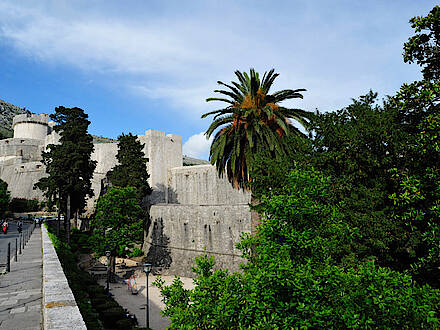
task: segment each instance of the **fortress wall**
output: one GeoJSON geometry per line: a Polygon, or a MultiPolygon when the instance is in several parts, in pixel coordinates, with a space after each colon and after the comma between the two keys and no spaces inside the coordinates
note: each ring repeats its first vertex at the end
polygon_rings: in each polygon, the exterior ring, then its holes
{"type": "Polygon", "coordinates": [[[0,162],[4,158],[10,158],[10,156],[16,156],[21,157],[26,160],[40,160],[41,158],[39,151],[41,144],[41,140],[32,139],[20,138],[22,139],[16,138],[9,138],[11,139],[0,140],[0,162]]]}
{"type": "Polygon", "coordinates": [[[241,232],[250,233],[251,228],[250,213],[248,205],[207,205],[203,206],[171,204],[158,204],[152,206],[150,210],[151,223],[144,248],[148,260],[164,274],[173,274],[194,277],[191,269],[195,264],[193,259],[206,253],[215,257],[216,261],[216,268],[227,268],[231,271],[238,271],[240,264],[244,262],[235,246],[239,241],[241,232]]]}
{"type": "Polygon", "coordinates": [[[173,167],[182,166],[183,164],[182,151],[182,140],[181,136],[170,134],[165,136],[164,132],[153,130],[148,130],[144,136],[138,136],[138,139],[145,145],[144,152],[149,161],[147,165],[147,169],[150,176],[149,183],[153,191],[150,200],[153,204],[162,202],[166,202],[166,196],[168,177],[168,169],[173,167]]]}
{"type": "Polygon", "coordinates": [[[168,203],[200,205],[220,205],[224,204],[229,205],[242,204],[246,204],[250,203],[250,193],[234,189],[228,181],[224,178],[219,178],[215,167],[211,165],[200,165],[196,166],[187,166],[170,169],[169,176],[168,203]]]}
{"type": "MultiPolygon", "coordinates": [[[[52,131],[46,136],[45,141],[45,147],[48,148],[46,147],[50,144],[59,144],[60,136],[57,132],[53,131],[52,131]]],[[[51,128],[49,129],[51,130],[51,128]]]]}
{"type": "Polygon", "coordinates": [[[118,163],[116,157],[117,152],[118,148],[118,143],[95,143],[94,146],[94,151],[91,156],[91,159],[97,161],[97,166],[94,172],[101,174],[106,174],[110,170],[118,163]]]}
{"type": "Polygon", "coordinates": [[[9,165],[3,165],[0,178],[8,183],[8,189],[11,193],[11,197],[43,200],[43,193],[38,189],[33,190],[33,185],[41,178],[47,176],[44,165],[39,162],[30,162],[26,163],[9,165]]]}
{"type": "Polygon", "coordinates": [[[34,139],[45,140],[48,133],[48,114],[35,115],[37,114],[28,115],[30,114],[16,115],[13,120],[14,138],[27,138],[34,139]]]}
{"type": "Polygon", "coordinates": [[[91,186],[94,192],[94,197],[87,199],[87,208],[89,211],[94,209],[94,204],[96,200],[99,196],[101,192],[101,183],[104,178],[109,170],[110,170],[118,163],[116,157],[118,147],[118,143],[95,143],[94,146],[94,151],[92,154],[91,159],[97,161],[97,165],[93,175],[92,182],[91,186]]]}

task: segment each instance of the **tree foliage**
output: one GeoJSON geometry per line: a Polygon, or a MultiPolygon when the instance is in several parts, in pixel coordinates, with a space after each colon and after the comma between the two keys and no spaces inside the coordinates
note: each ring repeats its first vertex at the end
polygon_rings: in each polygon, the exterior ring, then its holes
{"type": "Polygon", "coordinates": [[[404,45],[404,61],[411,63],[416,62],[423,68],[422,72],[425,80],[440,79],[440,6],[436,5],[425,18],[418,16],[411,18],[410,22],[413,29],[415,29],[416,34],[410,38],[404,45]]]}
{"type": "Polygon", "coordinates": [[[128,186],[137,188],[138,198],[140,200],[152,192],[148,182],[149,175],[146,168],[148,160],[143,151],[144,146],[136,137],[130,133],[127,135],[123,134],[118,137],[118,152],[116,156],[119,164],[114,167],[109,175],[110,180],[113,185],[121,187],[126,187],[128,186]]]}
{"type": "Polygon", "coordinates": [[[171,328],[229,329],[234,328],[282,329],[293,328],[363,328],[367,327],[394,328],[435,328],[439,326],[437,308],[440,298],[439,292],[427,286],[418,286],[411,277],[383,267],[378,267],[371,261],[360,263],[355,266],[341,266],[341,261],[348,256],[357,230],[344,223],[341,211],[342,203],[335,200],[330,178],[312,170],[291,170],[287,176],[288,184],[276,194],[270,193],[262,197],[265,214],[255,236],[244,235],[239,247],[248,261],[243,268],[243,273],[230,274],[225,270],[213,271],[214,259],[206,256],[197,260],[195,288],[191,290],[184,289],[181,281],[177,277],[169,287],[160,278],[156,283],[161,290],[165,306],[164,314],[172,319],[171,328]]]}
{"type": "Polygon", "coordinates": [[[55,108],[55,113],[50,115],[51,119],[56,122],[54,129],[60,136],[60,144],[50,144],[47,151],[42,152],[43,163],[46,167],[46,172],[48,176],[39,180],[35,186],[42,190],[47,198],[51,200],[58,199],[63,210],[65,210],[68,195],[71,195],[71,208],[73,212],[80,211],[84,208],[86,196],[93,196],[93,191],[91,188],[91,181],[96,164],[96,161],[91,161],[91,155],[94,149],[93,142],[93,138],[88,132],[88,127],[90,123],[88,116],[81,108],[67,108],[60,106],[55,108]]]}
{"type": "Polygon", "coordinates": [[[93,233],[90,238],[90,243],[92,244],[94,251],[103,256],[106,250],[113,251],[120,256],[126,255],[128,249],[132,248],[134,244],[142,243],[143,235],[143,211],[139,204],[137,190],[133,187],[119,187],[115,186],[110,188],[105,194],[98,199],[95,218],[92,220],[91,225],[93,229],[93,233]]]}
{"type": "Polygon", "coordinates": [[[284,108],[280,103],[286,100],[304,97],[300,94],[306,89],[282,90],[270,94],[270,88],[279,74],[275,73],[273,69],[264,73],[262,80],[254,69],[250,69],[250,73],[235,71],[239,82],[232,81],[230,85],[219,81],[217,82],[227,89],[214,91],[227,97],[220,97],[208,98],[207,101],[218,101],[228,103],[227,107],[203,114],[202,118],[213,115],[213,121],[206,132],[207,138],[215,133],[210,152],[210,162],[215,165],[220,176],[226,172],[228,179],[235,188],[242,188],[249,184],[253,155],[258,152],[267,154],[274,158],[284,157],[288,151],[288,146],[285,142],[284,137],[291,134],[301,135],[302,133],[295,126],[291,125],[290,118],[305,126],[312,113],[299,109],[284,108]]]}
{"type": "Polygon", "coordinates": [[[8,184],[4,181],[0,179],[0,217],[3,217],[5,213],[9,208],[10,198],[10,193],[8,190],[8,184]]]}

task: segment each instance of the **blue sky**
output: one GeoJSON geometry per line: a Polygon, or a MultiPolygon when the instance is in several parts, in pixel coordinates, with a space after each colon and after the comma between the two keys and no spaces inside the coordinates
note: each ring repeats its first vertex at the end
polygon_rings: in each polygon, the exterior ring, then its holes
{"type": "Polygon", "coordinates": [[[0,0],[0,99],[38,113],[52,113],[57,105],[82,107],[91,119],[90,133],[115,138],[122,133],[142,134],[151,128],[183,136],[185,154],[200,158],[208,158],[209,143],[203,135],[211,119],[200,119],[201,114],[221,106],[204,100],[214,95],[217,80],[233,81],[235,70],[248,70],[252,67],[261,72],[275,68],[280,74],[273,88],[306,88],[304,99],[285,104],[309,110],[332,111],[348,105],[352,99],[373,89],[382,96],[394,94],[402,83],[420,79],[419,67],[402,62],[402,45],[412,33],[408,20],[414,16],[427,15],[437,1],[336,1],[134,1],[0,0]]]}

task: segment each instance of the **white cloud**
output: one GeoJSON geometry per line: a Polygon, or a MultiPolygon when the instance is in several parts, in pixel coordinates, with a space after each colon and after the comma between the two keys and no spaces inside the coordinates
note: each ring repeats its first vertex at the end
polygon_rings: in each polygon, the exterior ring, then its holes
{"type": "Polygon", "coordinates": [[[205,133],[201,132],[192,136],[184,143],[183,148],[183,154],[191,157],[208,160],[209,154],[210,147],[213,139],[212,135],[210,139],[207,139],[205,133]]]}
{"type": "Polygon", "coordinates": [[[247,70],[251,67],[263,72],[274,67],[282,74],[273,89],[294,88],[306,88],[305,98],[288,105],[312,110],[317,107],[324,111],[347,105],[352,97],[356,97],[372,88],[384,93],[390,93],[397,89],[408,72],[413,73],[401,61],[401,45],[409,33],[401,27],[408,27],[409,13],[416,14],[413,8],[393,4],[373,5],[368,2],[356,5],[317,3],[302,1],[269,3],[249,1],[237,2],[231,1],[211,2],[199,1],[183,2],[143,1],[123,2],[48,0],[34,1],[1,0],[0,5],[0,42],[11,45],[21,54],[51,65],[66,65],[81,70],[98,84],[100,79],[123,93],[133,93],[151,99],[160,99],[169,108],[185,110],[187,122],[200,120],[200,114],[213,107],[204,100],[213,95],[217,80],[229,81],[234,79],[233,70],[247,70]],[[391,61],[401,63],[389,71],[391,61]]]}

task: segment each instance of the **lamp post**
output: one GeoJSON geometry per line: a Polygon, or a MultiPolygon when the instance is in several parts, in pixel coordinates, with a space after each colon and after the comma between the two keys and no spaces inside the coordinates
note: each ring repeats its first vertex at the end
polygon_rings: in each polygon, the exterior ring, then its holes
{"type": "Polygon", "coordinates": [[[152,268],[152,265],[148,263],[145,263],[144,266],[144,271],[146,275],[146,327],[149,328],[149,300],[148,283],[148,278],[152,268]]]}
{"type": "Polygon", "coordinates": [[[109,284],[110,268],[110,259],[111,251],[105,251],[105,254],[107,258],[107,277],[106,288],[107,294],[109,291],[109,284]]]}

